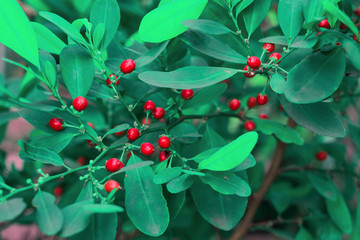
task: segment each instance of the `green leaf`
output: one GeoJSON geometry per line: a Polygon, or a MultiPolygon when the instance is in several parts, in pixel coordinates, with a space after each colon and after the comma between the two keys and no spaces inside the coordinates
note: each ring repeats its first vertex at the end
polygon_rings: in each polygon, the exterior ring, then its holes
{"type": "Polygon", "coordinates": [[[297,123],[310,130],[320,135],[335,137],[344,137],[346,134],[345,129],[338,115],[332,111],[326,103],[302,104],[293,104],[288,101],[283,97],[280,97],[281,104],[290,117],[294,119],[297,123]]]}
{"type": "Polygon", "coordinates": [[[15,119],[19,117],[19,114],[16,112],[1,112],[0,115],[0,125],[4,124],[8,122],[13,119],[15,119]]]}
{"type": "Polygon", "coordinates": [[[41,136],[32,140],[30,143],[35,146],[40,147],[47,148],[47,149],[58,153],[62,151],[72,140],[74,137],[78,135],[79,134],[67,133],[62,133],[55,135],[51,135],[41,136]]]}
{"type": "Polygon", "coordinates": [[[182,172],[182,167],[175,167],[171,168],[167,168],[164,170],[158,173],[153,179],[154,183],[157,184],[163,184],[168,182],[178,177],[182,172]]]}
{"type": "Polygon", "coordinates": [[[154,86],[166,88],[189,89],[201,88],[209,86],[229,78],[237,73],[236,69],[216,67],[198,66],[187,66],[189,67],[178,68],[177,70],[169,72],[154,71],[150,71],[144,72],[138,75],[139,79],[149,84],[154,86]]]}
{"type": "Polygon", "coordinates": [[[327,0],[323,0],[325,1],[322,1],[323,6],[326,11],[335,17],[344,24],[358,37],[359,37],[358,32],[359,32],[358,29],[354,23],[349,16],[348,16],[343,12],[333,3],[327,0]]]}
{"type": "Polygon", "coordinates": [[[312,240],[314,239],[310,233],[303,227],[301,227],[298,232],[295,238],[295,240],[312,240]]]}
{"type": "Polygon", "coordinates": [[[256,160],[253,155],[250,154],[242,163],[230,171],[236,172],[241,171],[254,167],[256,164],[256,160]]]}
{"type": "MultiPolygon", "coordinates": [[[[142,232],[151,236],[159,236],[164,233],[169,223],[169,213],[165,199],[162,193],[162,186],[154,183],[153,179],[155,175],[150,166],[135,169],[127,172],[127,175],[124,181],[126,191],[125,192],[125,206],[127,214],[136,227],[142,232]]],[[[130,158],[128,164],[134,164],[142,161],[140,158],[133,154],[130,158]]]]}
{"type": "Polygon", "coordinates": [[[114,37],[117,31],[120,22],[120,18],[121,18],[119,6],[116,0],[97,0],[94,4],[91,11],[90,18],[90,22],[93,23],[95,28],[101,23],[105,25],[105,32],[103,40],[103,47],[107,47],[114,37]]]}
{"type": "Polygon", "coordinates": [[[203,182],[209,185],[216,191],[222,194],[229,195],[233,195],[233,194],[237,195],[241,197],[247,197],[251,195],[251,191],[250,187],[246,181],[245,181],[240,177],[231,172],[210,172],[205,175],[206,176],[200,177],[200,178],[203,182]]]}
{"type": "Polygon", "coordinates": [[[302,36],[298,36],[295,40],[290,46],[292,48],[312,48],[317,43],[318,39],[319,38],[313,37],[306,40],[302,40],[305,38],[302,36]]]}
{"type": "Polygon", "coordinates": [[[286,82],[284,76],[280,74],[276,73],[272,75],[271,74],[270,81],[270,86],[273,91],[279,94],[283,94],[286,86],[286,82]]]}
{"type": "Polygon", "coordinates": [[[349,40],[345,39],[341,44],[344,48],[347,54],[346,54],[348,58],[354,67],[359,71],[360,71],[360,45],[354,41],[353,40],[349,40]]]}
{"type": "Polygon", "coordinates": [[[192,158],[191,158],[192,160],[197,162],[198,163],[199,163],[204,160],[208,158],[213,154],[221,148],[219,147],[215,147],[217,148],[211,148],[200,153],[192,158]]]}
{"type": "Polygon", "coordinates": [[[292,69],[288,74],[287,82],[285,90],[285,95],[288,100],[294,103],[303,104],[318,102],[328,97],[337,90],[344,76],[346,64],[344,50],[340,47],[338,47],[329,52],[318,52],[306,58],[292,69]]]}
{"type": "Polygon", "coordinates": [[[184,174],[180,176],[169,182],[166,186],[169,192],[173,194],[179,193],[186,190],[192,186],[193,182],[193,178],[191,175],[187,174],[184,174]]]}
{"type": "Polygon", "coordinates": [[[209,186],[200,182],[200,180],[196,180],[193,185],[190,189],[195,205],[199,212],[202,217],[211,224],[216,227],[222,230],[229,231],[239,222],[243,215],[246,209],[247,203],[247,198],[240,197],[236,195],[225,195],[215,191],[209,186]]]}
{"type": "Polygon", "coordinates": [[[121,207],[116,205],[108,204],[87,204],[83,206],[84,210],[88,211],[92,213],[111,213],[122,212],[125,210],[121,207]]]}
{"type": "Polygon", "coordinates": [[[360,238],[360,192],[358,189],[357,198],[357,208],[356,212],[355,221],[352,234],[350,240],[359,240],[360,238]]]}
{"type": "Polygon", "coordinates": [[[39,11],[39,15],[51,22],[57,26],[64,32],[73,40],[86,46],[88,44],[74,25],[71,24],[63,18],[53,13],[49,12],[45,12],[41,11],[40,13],[39,11]]]}
{"type": "Polygon", "coordinates": [[[305,0],[303,4],[303,9],[305,21],[307,23],[312,23],[310,22],[316,21],[316,26],[318,23],[319,18],[323,15],[321,13],[323,9],[321,0],[305,0]]]}
{"type": "Polygon", "coordinates": [[[20,158],[24,160],[32,159],[32,160],[41,162],[46,164],[50,164],[56,166],[65,166],[63,161],[62,159],[56,152],[48,150],[47,148],[39,147],[33,145],[29,143],[24,142],[23,140],[19,140],[17,144],[21,147],[21,151],[19,153],[20,158]],[[25,159],[23,158],[21,157],[25,157],[25,159]]]}
{"type": "Polygon", "coordinates": [[[100,24],[96,25],[93,35],[93,44],[95,49],[99,49],[101,42],[103,39],[105,32],[105,25],[102,23],[98,23],[100,24]]]}
{"type": "Polygon", "coordinates": [[[192,31],[190,30],[182,35],[181,39],[186,43],[198,51],[204,54],[223,61],[237,63],[246,64],[246,58],[231,48],[228,44],[221,41],[213,37],[198,31],[192,31]]]}
{"type": "Polygon", "coordinates": [[[60,60],[61,74],[65,83],[65,84],[71,95],[73,99],[74,98],[81,96],[85,97],[91,86],[94,76],[95,69],[93,60],[91,56],[81,47],[77,45],[72,44],[64,48],[60,55],[60,60]]]}
{"type": "Polygon", "coordinates": [[[199,107],[219,98],[226,92],[228,86],[224,83],[220,83],[202,89],[196,93],[192,99],[188,100],[183,104],[182,109],[199,107]]]}
{"type": "Polygon", "coordinates": [[[105,138],[107,135],[112,134],[123,131],[127,130],[130,126],[129,124],[122,124],[120,125],[115,127],[109,131],[105,133],[103,137],[101,138],[105,138]]]}
{"type": "Polygon", "coordinates": [[[175,141],[186,143],[192,143],[196,141],[201,136],[198,132],[196,128],[193,124],[185,122],[182,122],[174,127],[169,131],[170,135],[175,139],[175,141]]]}
{"type": "Polygon", "coordinates": [[[150,49],[147,53],[141,56],[135,60],[136,64],[136,67],[139,68],[143,67],[149,64],[155,60],[166,48],[169,42],[170,41],[165,41],[165,42],[158,44],[150,49]]]}
{"type": "Polygon", "coordinates": [[[40,230],[47,235],[53,235],[57,233],[62,228],[63,224],[63,216],[61,211],[58,206],[54,204],[56,199],[51,193],[43,192],[39,189],[32,202],[32,205],[37,208],[36,217],[40,230]]]}
{"type": "Polygon", "coordinates": [[[305,175],[310,181],[313,186],[322,196],[331,201],[335,201],[337,198],[337,189],[329,175],[327,174],[314,173],[310,171],[305,171],[304,173],[305,175]]]}
{"type": "Polygon", "coordinates": [[[331,220],[326,220],[328,221],[322,222],[321,227],[319,230],[320,234],[320,240],[338,240],[343,238],[343,234],[339,229],[331,220]]]}
{"type": "Polygon", "coordinates": [[[271,43],[281,45],[288,45],[286,38],[283,36],[268,36],[270,37],[263,38],[259,40],[259,42],[266,43],[271,43]]]}
{"type": "Polygon", "coordinates": [[[216,35],[220,35],[229,33],[231,30],[222,24],[212,20],[204,19],[198,19],[194,20],[186,20],[182,22],[183,25],[193,30],[197,30],[207,34],[216,35]]]}
{"type": "Polygon", "coordinates": [[[304,21],[303,16],[302,5],[303,7],[303,1],[293,0],[280,0],[278,6],[278,18],[280,27],[283,32],[288,43],[291,44],[299,33],[302,27],[303,21],[304,21]]]}
{"type": "Polygon", "coordinates": [[[258,134],[255,132],[246,133],[239,137],[237,139],[226,145],[212,155],[207,159],[201,162],[198,167],[199,170],[206,169],[216,171],[227,171],[237,166],[242,162],[248,157],[255,146],[258,139],[258,134]]]}
{"type": "Polygon", "coordinates": [[[58,101],[48,100],[32,103],[22,102],[15,99],[13,99],[9,98],[9,101],[15,104],[24,108],[40,111],[51,112],[61,107],[61,105],[58,101]]]}
{"type": "Polygon", "coordinates": [[[243,17],[245,24],[246,29],[248,33],[248,38],[251,38],[250,37],[254,31],[258,28],[261,23],[265,18],[270,9],[271,4],[271,0],[256,0],[249,6],[243,11],[243,17]]]}
{"type": "Polygon", "coordinates": [[[299,145],[303,145],[304,141],[300,135],[293,129],[289,127],[278,122],[266,119],[253,119],[256,125],[256,129],[267,135],[269,135],[274,134],[277,138],[283,142],[288,143],[293,143],[299,145]]]}
{"type": "Polygon", "coordinates": [[[48,52],[59,55],[62,50],[66,45],[66,44],[47,28],[41,24],[36,22],[31,22],[31,25],[35,32],[39,48],[48,52]]]}
{"type": "Polygon", "coordinates": [[[0,204],[0,213],[1,211],[0,218],[0,222],[10,221],[14,219],[20,215],[26,208],[26,204],[22,198],[14,198],[1,203],[0,204]]]}
{"type": "Polygon", "coordinates": [[[146,42],[151,42],[156,43],[164,41],[173,38],[186,31],[187,27],[183,26],[182,23],[185,20],[193,19],[197,19],[200,15],[207,4],[207,0],[175,0],[163,5],[162,5],[146,14],[142,20],[140,24],[139,30],[139,34],[142,40],[146,42]]]}
{"type": "Polygon", "coordinates": [[[352,231],[352,219],[350,214],[349,209],[341,193],[339,192],[338,191],[337,197],[335,201],[330,201],[332,200],[325,199],[328,212],[333,222],[343,233],[350,234],[352,231]]]}
{"type": "MultiPolygon", "coordinates": [[[[241,12],[251,4],[255,1],[253,0],[240,0],[241,1],[240,3],[236,5],[236,18],[238,17],[241,12]]],[[[239,0],[235,0],[237,1],[235,2],[239,2],[239,0]]],[[[234,7],[234,4],[233,5],[234,7]]]]}

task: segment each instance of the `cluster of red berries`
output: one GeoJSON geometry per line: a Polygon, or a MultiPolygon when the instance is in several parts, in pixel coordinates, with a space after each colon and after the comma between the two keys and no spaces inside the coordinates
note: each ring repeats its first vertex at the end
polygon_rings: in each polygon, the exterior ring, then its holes
{"type": "MultiPolygon", "coordinates": [[[[156,119],[160,119],[164,117],[165,113],[165,110],[161,107],[156,107],[155,103],[153,101],[149,100],[146,103],[145,101],[144,108],[145,112],[149,112],[148,111],[152,113],[154,118],[156,119]]],[[[145,120],[146,122],[146,119],[145,120]]]]}
{"type": "MultiPolygon", "coordinates": [[[[323,28],[330,29],[331,27],[329,23],[328,19],[323,19],[318,25],[319,28],[323,28]]],[[[339,27],[342,31],[343,30],[347,29],[347,26],[345,24],[341,23],[339,27]]],[[[354,11],[355,15],[360,16],[360,8],[358,8],[358,9],[354,11]]],[[[355,41],[359,43],[358,38],[354,33],[353,36],[352,36],[355,41]]],[[[321,32],[320,31],[317,35],[321,34],[321,32]]],[[[335,44],[338,45],[340,45],[340,43],[335,44]]],[[[360,30],[359,33],[360,35],[360,30]]]]}
{"type": "MultiPolygon", "coordinates": [[[[134,60],[130,59],[127,59],[123,61],[120,66],[120,71],[121,69],[122,73],[127,74],[133,72],[136,66],[136,64],[134,60]]],[[[117,77],[115,74],[110,74],[108,78],[106,79],[106,83],[111,89],[111,84],[113,79],[115,78],[116,82],[114,83],[117,85],[119,85],[118,75],[117,77]]]]}

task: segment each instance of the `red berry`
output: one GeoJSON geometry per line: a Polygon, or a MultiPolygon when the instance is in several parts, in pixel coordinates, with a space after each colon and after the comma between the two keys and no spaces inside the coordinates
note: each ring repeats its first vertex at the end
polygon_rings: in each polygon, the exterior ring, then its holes
{"type": "Polygon", "coordinates": [[[146,122],[146,117],[145,117],[143,118],[142,118],[141,122],[143,126],[145,124],[150,125],[151,123],[151,119],[148,118],[146,122]]]}
{"type": "Polygon", "coordinates": [[[330,27],[330,25],[327,19],[325,19],[321,21],[318,25],[318,27],[322,28],[326,28],[329,29],[330,27]]]}
{"type": "Polygon", "coordinates": [[[158,139],[158,143],[161,148],[166,149],[170,147],[171,143],[170,139],[166,136],[163,136],[158,139]]]}
{"type": "Polygon", "coordinates": [[[261,93],[259,93],[256,98],[256,101],[258,105],[263,105],[267,103],[268,101],[268,96],[265,94],[266,95],[262,95],[261,93]]]}
{"type": "Polygon", "coordinates": [[[90,147],[94,147],[95,146],[91,140],[87,140],[87,142],[90,147]]]}
{"type": "Polygon", "coordinates": [[[360,7],[358,8],[354,11],[354,13],[356,16],[360,16],[360,7]]]}
{"type": "Polygon", "coordinates": [[[250,120],[246,122],[245,122],[244,126],[247,131],[253,131],[254,130],[256,126],[254,122],[250,120]]]}
{"type": "Polygon", "coordinates": [[[194,94],[193,90],[191,89],[185,89],[181,91],[181,97],[185,100],[189,100],[193,98],[194,94]]]}
{"type": "Polygon", "coordinates": [[[119,85],[119,80],[117,80],[118,78],[119,77],[114,75],[116,74],[111,74],[109,75],[110,78],[108,78],[107,78],[106,82],[109,87],[111,88],[111,81],[112,83],[111,79],[109,79],[112,78],[116,77],[114,78],[118,81],[116,81],[116,85],[119,85]]]}
{"type": "Polygon", "coordinates": [[[346,25],[343,23],[341,23],[339,27],[342,31],[343,30],[347,29],[347,25],[346,25]]]}
{"type": "Polygon", "coordinates": [[[323,151],[318,151],[320,152],[317,152],[315,156],[317,160],[322,161],[324,161],[327,157],[327,152],[323,151]]]}
{"type": "Polygon", "coordinates": [[[122,132],[118,132],[114,133],[117,137],[120,137],[124,135],[125,131],[120,131],[122,132]]]}
{"type": "Polygon", "coordinates": [[[138,139],[139,135],[140,135],[139,130],[136,128],[130,128],[127,132],[127,138],[131,141],[136,141],[134,140],[138,139]]]}
{"type": "MultiPolygon", "coordinates": [[[[353,39],[357,42],[359,43],[358,38],[354,33],[353,35],[353,39]]],[[[359,30],[359,34],[360,36],[360,32],[359,30]]]]}
{"type": "Polygon", "coordinates": [[[77,163],[80,165],[85,165],[86,159],[86,158],[82,156],[77,159],[77,163]]]}
{"type": "Polygon", "coordinates": [[[79,112],[83,111],[88,106],[88,102],[87,102],[86,98],[85,98],[81,96],[79,96],[74,99],[72,104],[75,110],[77,110],[79,112]]]}
{"type": "Polygon", "coordinates": [[[132,73],[136,66],[135,62],[131,59],[127,59],[123,61],[120,66],[121,71],[126,74],[127,73],[132,73]]]}
{"type": "Polygon", "coordinates": [[[249,109],[255,107],[256,105],[256,101],[255,97],[250,97],[247,102],[247,105],[249,109]]]}
{"type": "Polygon", "coordinates": [[[52,118],[49,122],[50,123],[48,123],[51,128],[56,131],[60,131],[63,130],[63,125],[64,121],[60,118],[54,117],[56,118],[52,118]]]}
{"type": "Polygon", "coordinates": [[[275,59],[272,61],[279,61],[277,60],[281,59],[281,54],[276,52],[274,54],[273,52],[270,56],[270,60],[275,59]]]}
{"type": "Polygon", "coordinates": [[[92,128],[95,129],[95,127],[93,123],[89,122],[86,123],[92,128]]]}
{"type": "Polygon", "coordinates": [[[268,119],[269,117],[265,114],[261,113],[259,116],[260,119],[268,119]]]}
{"type": "Polygon", "coordinates": [[[151,155],[154,151],[154,147],[151,143],[145,142],[147,143],[142,143],[140,149],[141,153],[145,155],[151,155]]]}
{"type": "Polygon", "coordinates": [[[248,65],[247,64],[244,68],[245,71],[248,71],[243,74],[248,78],[251,78],[255,76],[255,72],[254,72],[250,70],[248,65]]]}
{"type": "Polygon", "coordinates": [[[154,111],[153,115],[155,119],[159,119],[163,118],[165,114],[165,110],[161,107],[156,107],[154,111]]]}
{"type": "Polygon", "coordinates": [[[55,188],[54,191],[54,195],[58,197],[62,195],[63,193],[63,188],[59,186],[55,188]]]}
{"type": "Polygon", "coordinates": [[[266,43],[263,45],[263,49],[266,50],[267,53],[270,53],[274,51],[275,47],[275,45],[271,43],[266,43]]]}
{"type": "Polygon", "coordinates": [[[118,159],[116,158],[112,158],[108,160],[107,161],[105,165],[106,169],[111,172],[115,172],[119,170],[124,166],[122,162],[118,159]]]}
{"type": "Polygon", "coordinates": [[[338,42],[335,44],[338,46],[342,45],[338,42]]]}
{"type": "Polygon", "coordinates": [[[170,152],[165,150],[164,150],[160,152],[159,155],[159,161],[162,162],[169,158],[170,156],[170,152]]]}
{"type": "Polygon", "coordinates": [[[239,100],[237,99],[233,99],[229,102],[229,106],[230,110],[235,111],[238,109],[239,109],[239,108],[241,104],[239,100]]]}
{"type": "Polygon", "coordinates": [[[248,58],[247,61],[248,66],[255,70],[260,66],[261,66],[261,61],[258,57],[254,56],[252,56],[248,58]]]}
{"type": "Polygon", "coordinates": [[[155,103],[153,101],[149,100],[146,102],[145,102],[144,106],[144,110],[147,111],[154,111],[156,107],[155,103]]]}
{"type": "Polygon", "coordinates": [[[110,180],[106,182],[104,186],[106,192],[110,193],[113,189],[118,189],[116,190],[117,192],[120,187],[120,185],[117,181],[113,180],[110,180]]]}

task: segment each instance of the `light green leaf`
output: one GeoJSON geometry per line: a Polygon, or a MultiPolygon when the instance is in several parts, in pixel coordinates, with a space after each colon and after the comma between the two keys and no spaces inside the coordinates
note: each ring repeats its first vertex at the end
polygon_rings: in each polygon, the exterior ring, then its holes
{"type": "Polygon", "coordinates": [[[1,211],[0,218],[0,222],[10,221],[14,219],[20,215],[25,209],[26,208],[26,204],[22,198],[14,198],[1,203],[0,204],[0,213],[1,211]]]}
{"type": "Polygon", "coordinates": [[[154,183],[157,184],[163,184],[168,182],[178,177],[182,172],[182,167],[171,167],[173,168],[168,168],[158,173],[153,179],[154,183]]]}
{"type": "Polygon", "coordinates": [[[271,4],[272,0],[256,0],[249,6],[244,10],[242,15],[243,15],[244,20],[246,29],[248,33],[248,37],[249,39],[252,34],[265,18],[267,14],[269,11],[271,4]]]}
{"type": "Polygon", "coordinates": [[[117,126],[110,130],[111,131],[106,132],[102,138],[104,138],[108,135],[115,133],[120,132],[127,130],[130,126],[129,124],[122,124],[118,126],[117,126]]]}
{"type": "Polygon", "coordinates": [[[278,6],[278,18],[280,27],[283,32],[288,43],[291,44],[299,33],[302,27],[303,21],[304,21],[303,16],[302,5],[303,7],[303,1],[293,0],[280,0],[278,6]]]}
{"type": "Polygon", "coordinates": [[[286,86],[286,82],[284,76],[280,74],[276,73],[272,75],[271,74],[270,81],[270,86],[273,91],[279,94],[283,94],[286,86]]]}
{"type": "Polygon", "coordinates": [[[193,179],[194,179],[191,175],[187,174],[184,174],[180,176],[169,182],[166,186],[169,192],[173,194],[175,194],[186,190],[191,187],[191,186],[193,183],[193,179]]]}
{"type": "Polygon", "coordinates": [[[125,210],[121,207],[116,205],[108,204],[87,204],[85,205],[84,206],[84,210],[88,211],[92,213],[109,213],[122,212],[125,210]]]}
{"type": "Polygon", "coordinates": [[[105,32],[105,25],[102,23],[100,23],[96,25],[93,35],[93,44],[95,49],[99,49],[101,42],[103,39],[105,32]]]}
{"type": "Polygon", "coordinates": [[[31,22],[31,25],[35,32],[39,48],[48,52],[59,55],[62,50],[66,45],[66,44],[47,28],[41,24],[36,22],[31,22]]]}
{"type": "Polygon", "coordinates": [[[183,25],[193,30],[197,30],[207,34],[216,35],[220,35],[229,33],[231,30],[222,24],[212,20],[204,19],[198,19],[194,20],[186,20],[182,22],[183,25]]]}

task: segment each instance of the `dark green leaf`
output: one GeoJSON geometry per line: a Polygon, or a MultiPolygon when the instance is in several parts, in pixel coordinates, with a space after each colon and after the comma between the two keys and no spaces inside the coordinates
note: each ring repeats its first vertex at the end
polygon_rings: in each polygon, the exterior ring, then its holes
{"type": "Polygon", "coordinates": [[[328,212],[330,216],[330,217],[336,226],[340,228],[343,233],[350,234],[352,231],[352,219],[350,214],[349,209],[341,193],[339,192],[338,191],[337,197],[335,201],[330,201],[332,200],[325,199],[328,212]]]}
{"type": "Polygon", "coordinates": [[[139,79],[147,83],[158,87],[169,88],[188,89],[201,88],[209,86],[231,77],[237,73],[236,69],[216,67],[196,66],[190,66],[184,67],[171,72],[151,71],[144,72],[138,75],[139,79]]]}
{"type": "MultiPolygon", "coordinates": [[[[253,0],[234,0],[237,2],[241,1],[240,2],[237,6],[236,4],[236,8],[235,6],[236,9],[236,18],[238,17],[241,12],[251,4],[255,1],[253,0]]],[[[233,5],[234,7],[234,4],[233,5]]]]}
{"type": "Polygon", "coordinates": [[[242,15],[243,15],[244,20],[246,29],[248,33],[248,39],[265,18],[267,14],[269,11],[271,4],[271,0],[256,0],[249,6],[244,10],[242,15]]]}
{"type": "Polygon", "coordinates": [[[320,240],[337,240],[342,239],[343,235],[343,234],[339,229],[331,220],[326,220],[328,221],[322,222],[321,227],[319,230],[320,232],[320,240]]]}
{"type": "Polygon", "coordinates": [[[166,48],[169,42],[170,41],[165,41],[165,42],[158,44],[150,49],[146,54],[141,56],[135,60],[137,69],[138,68],[143,67],[149,64],[155,60],[166,48]]]}
{"type": "Polygon", "coordinates": [[[272,75],[271,74],[270,82],[270,86],[273,91],[279,94],[283,94],[285,89],[286,83],[284,76],[280,74],[276,73],[272,75]]]}
{"type": "Polygon", "coordinates": [[[48,52],[59,55],[62,50],[66,45],[66,44],[47,28],[41,24],[36,22],[31,22],[31,25],[35,32],[39,48],[48,52]]]}
{"type": "MultiPolygon", "coordinates": [[[[160,236],[166,229],[169,223],[169,214],[166,201],[162,194],[162,186],[154,183],[153,179],[155,175],[150,166],[139,168],[127,172],[127,175],[124,181],[126,191],[125,192],[125,206],[127,214],[137,228],[144,233],[151,236],[160,236]]],[[[128,164],[134,164],[142,161],[140,158],[133,154],[130,158],[128,164]]]]}
{"type": "Polygon", "coordinates": [[[232,31],[222,24],[212,20],[202,19],[198,19],[194,20],[186,20],[182,22],[183,25],[193,30],[197,30],[207,34],[216,35],[220,35],[228,33],[232,31]]]}
{"type": "Polygon", "coordinates": [[[202,89],[196,93],[192,99],[187,101],[183,104],[182,109],[184,109],[192,107],[196,107],[207,104],[208,103],[212,101],[217,99],[223,95],[227,89],[227,84],[223,83],[213,85],[202,89]]]}
{"type": "Polygon", "coordinates": [[[269,37],[263,38],[259,40],[259,42],[268,43],[270,43],[282,45],[286,45],[288,44],[286,38],[283,36],[271,36],[269,37]]]}
{"type": "Polygon", "coordinates": [[[25,209],[26,208],[26,204],[23,199],[19,198],[14,198],[1,203],[0,204],[0,213],[1,211],[0,218],[0,222],[10,221],[14,219],[20,215],[25,209]]]}
{"type": "Polygon", "coordinates": [[[303,227],[301,227],[297,234],[295,238],[295,240],[312,240],[314,239],[310,233],[303,227]]]}
{"type": "Polygon", "coordinates": [[[346,54],[348,58],[354,67],[359,71],[360,71],[360,45],[354,41],[352,40],[345,40],[341,43],[345,50],[347,54],[346,54]]]}
{"type": "Polygon", "coordinates": [[[355,218],[355,221],[352,234],[350,240],[359,240],[360,238],[360,191],[358,191],[357,196],[357,206],[355,218]]]}
{"type": "Polygon", "coordinates": [[[59,133],[61,134],[43,136],[33,139],[30,143],[39,147],[43,147],[47,149],[58,153],[62,151],[72,140],[78,134],[66,133],[59,133]]]}
{"type": "Polygon", "coordinates": [[[191,187],[191,186],[193,183],[193,178],[191,175],[187,174],[184,174],[171,181],[166,185],[169,192],[174,194],[179,193],[186,190],[191,187]]]}
{"type": "Polygon", "coordinates": [[[337,189],[329,175],[325,174],[317,174],[310,171],[308,171],[304,172],[305,175],[310,181],[313,186],[322,196],[331,201],[335,201],[337,198],[337,189]]]}
{"type": "Polygon", "coordinates": [[[16,112],[1,112],[0,115],[0,125],[1,125],[8,122],[13,119],[15,119],[19,117],[19,114],[16,112]]]}
{"type": "Polygon", "coordinates": [[[192,143],[196,141],[201,136],[198,132],[196,128],[191,124],[186,122],[183,122],[174,127],[169,131],[170,135],[175,138],[175,140],[180,142],[187,143],[192,143]]]}
{"type": "Polygon", "coordinates": [[[302,40],[305,39],[301,36],[298,36],[295,40],[290,46],[290,47],[295,48],[312,48],[316,44],[318,39],[315,37],[310,38],[306,40],[302,40]]]}
{"type": "Polygon", "coordinates": [[[283,32],[288,43],[291,44],[299,33],[302,27],[303,21],[303,13],[302,11],[303,1],[293,0],[280,0],[278,6],[278,16],[279,24],[283,32]]]}
{"type": "Polygon", "coordinates": [[[158,173],[153,179],[154,183],[157,184],[163,184],[168,182],[178,177],[182,172],[182,167],[174,167],[172,168],[168,168],[158,173]]]}
{"type": "Polygon", "coordinates": [[[129,124],[122,124],[120,125],[115,127],[109,131],[104,134],[103,138],[105,138],[107,135],[123,131],[127,130],[130,126],[129,124]]]}
{"type": "Polygon", "coordinates": [[[61,104],[57,101],[50,100],[37,102],[33,103],[23,102],[13,99],[9,99],[9,101],[14,103],[15,104],[24,108],[40,111],[52,112],[53,111],[57,109],[61,108],[61,104]]]}
{"type": "Polygon", "coordinates": [[[322,15],[321,13],[323,9],[321,0],[305,0],[303,4],[303,9],[305,21],[307,23],[312,23],[310,22],[316,21],[316,24],[318,24],[318,21],[322,15]]]}

